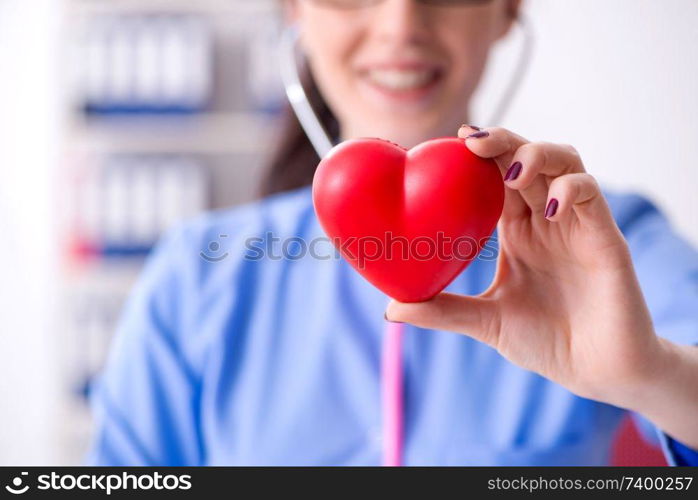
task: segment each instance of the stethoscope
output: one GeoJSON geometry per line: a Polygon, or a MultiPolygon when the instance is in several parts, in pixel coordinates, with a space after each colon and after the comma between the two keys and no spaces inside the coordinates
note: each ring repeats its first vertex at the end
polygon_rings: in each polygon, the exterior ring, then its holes
{"type": "MultiPolygon", "coordinates": [[[[403,370],[402,359],[404,324],[386,321],[385,326],[381,359],[381,381],[383,432],[383,466],[398,466],[403,464],[404,424],[403,399],[403,370]]],[[[284,28],[279,45],[280,71],[282,80],[288,100],[299,122],[319,157],[324,158],[334,146],[333,142],[311,105],[301,81],[299,67],[302,62],[302,55],[298,49],[300,31],[297,26],[292,25],[284,28]]],[[[483,124],[490,125],[499,123],[508,109],[519,88],[531,60],[534,40],[533,30],[527,21],[519,15],[516,20],[523,37],[519,56],[511,77],[490,118],[483,124]]]]}

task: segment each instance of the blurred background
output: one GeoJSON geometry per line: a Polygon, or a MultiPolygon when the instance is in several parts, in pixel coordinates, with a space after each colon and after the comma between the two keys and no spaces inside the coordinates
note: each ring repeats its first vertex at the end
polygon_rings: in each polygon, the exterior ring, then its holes
{"type": "MultiPolygon", "coordinates": [[[[276,42],[281,21],[276,0],[0,0],[0,433],[0,464],[78,464],[84,454],[92,425],[84,396],[89,380],[101,367],[119,311],[154,241],[170,225],[205,210],[233,206],[253,199],[266,154],[273,143],[284,98],[277,71],[276,42]]],[[[502,124],[529,138],[575,144],[589,169],[608,188],[645,193],[658,203],[685,237],[698,245],[698,204],[694,191],[698,185],[698,94],[698,3],[693,0],[617,0],[603,3],[574,0],[527,0],[525,11],[536,34],[534,56],[519,93],[502,124]]],[[[516,31],[498,47],[475,102],[472,122],[482,126],[509,79],[522,39],[516,31]]],[[[663,463],[656,451],[637,442],[633,429],[626,425],[615,449],[615,463],[663,463]]]]}

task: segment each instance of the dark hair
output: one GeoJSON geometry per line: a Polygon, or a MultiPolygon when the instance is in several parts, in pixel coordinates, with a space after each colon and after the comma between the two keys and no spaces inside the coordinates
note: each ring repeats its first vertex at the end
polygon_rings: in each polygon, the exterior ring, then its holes
{"type": "MultiPolygon", "coordinates": [[[[260,188],[260,195],[265,196],[310,185],[316,168],[320,160],[312,145],[307,137],[289,104],[283,110],[281,135],[267,165],[260,188]]],[[[329,136],[335,138],[339,136],[339,123],[324,100],[309,70],[305,68],[302,72],[301,79],[310,103],[329,136]]]]}

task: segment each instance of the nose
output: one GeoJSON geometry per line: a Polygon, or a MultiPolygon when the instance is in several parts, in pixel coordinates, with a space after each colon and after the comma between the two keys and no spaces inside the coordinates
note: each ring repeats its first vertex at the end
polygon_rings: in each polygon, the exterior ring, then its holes
{"type": "Polygon", "coordinates": [[[427,22],[427,15],[423,11],[424,5],[414,0],[384,0],[377,8],[372,17],[372,25],[376,38],[382,41],[397,45],[419,44],[428,37],[427,22]]]}

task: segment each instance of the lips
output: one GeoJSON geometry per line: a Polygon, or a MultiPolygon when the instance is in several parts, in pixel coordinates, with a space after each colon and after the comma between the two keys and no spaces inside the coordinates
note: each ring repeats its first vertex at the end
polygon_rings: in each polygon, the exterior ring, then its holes
{"type": "Polygon", "coordinates": [[[394,63],[369,65],[361,68],[358,75],[361,86],[367,98],[378,105],[396,105],[403,106],[413,104],[422,106],[428,102],[429,96],[433,95],[436,88],[443,79],[445,73],[443,69],[435,65],[418,62],[392,62],[394,63]]]}
{"type": "Polygon", "coordinates": [[[365,74],[366,79],[372,84],[389,91],[407,91],[422,88],[434,82],[439,77],[439,71],[436,69],[402,69],[394,68],[392,69],[370,69],[365,74]]]}

